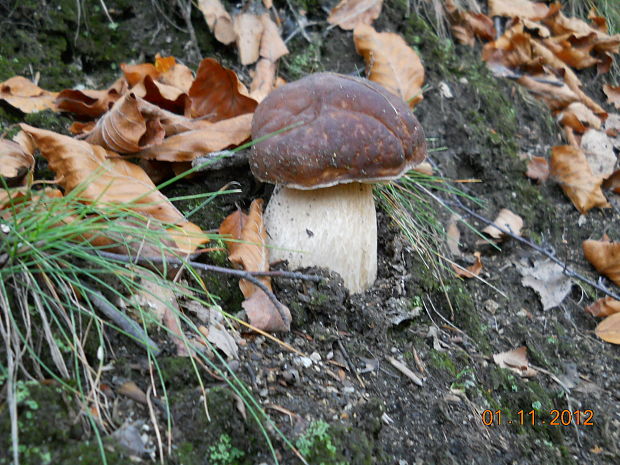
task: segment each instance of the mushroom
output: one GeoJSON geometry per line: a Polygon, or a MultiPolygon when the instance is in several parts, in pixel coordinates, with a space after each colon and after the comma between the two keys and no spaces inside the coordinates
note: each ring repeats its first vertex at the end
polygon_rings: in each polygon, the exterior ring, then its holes
{"type": "Polygon", "coordinates": [[[276,184],[264,216],[272,260],[287,260],[291,269],[313,266],[328,268],[340,274],[350,292],[355,293],[368,289],[377,277],[377,223],[371,183],[396,179],[421,162],[426,157],[426,145],[422,128],[406,103],[377,84],[367,80],[333,73],[317,73],[273,90],[257,107],[252,124],[252,137],[255,141],[249,159],[253,175],[261,181],[276,184]]]}

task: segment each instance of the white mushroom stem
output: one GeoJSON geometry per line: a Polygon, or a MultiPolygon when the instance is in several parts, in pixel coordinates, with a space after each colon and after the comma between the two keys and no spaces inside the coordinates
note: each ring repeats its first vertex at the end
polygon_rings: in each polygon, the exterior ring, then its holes
{"type": "Polygon", "coordinates": [[[363,292],[375,282],[377,270],[377,228],[375,208],[371,184],[349,183],[326,188],[311,190],[300,190],[277,186],[265,212],[264,218],[268,236],[271,261],[288,260],[290,269],[314,266],[327,268],[340,274],[351,293],[363,292]]]}

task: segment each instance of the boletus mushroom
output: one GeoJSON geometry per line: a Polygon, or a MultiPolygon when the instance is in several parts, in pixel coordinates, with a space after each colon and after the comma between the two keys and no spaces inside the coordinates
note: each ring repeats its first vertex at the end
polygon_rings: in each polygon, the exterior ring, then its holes
{"type": "Polygon", "coordinates": [[[264,214],[272,260],[287,260],[291,269],[312,266],[325,267],[340,274],[351,293],[365,291],[374,283],[377,271],[377,227],[372,183],[396,179],[421,162],[426,157],[426,145],[423,130],[406,103],[377,84],[365,79],[330,73],[317,73],[275,89],[257,107],[252,124],[252,140],[267,136],[254,144],[249,160],[252,172],[257,179],[277,185],[264,214]]]}

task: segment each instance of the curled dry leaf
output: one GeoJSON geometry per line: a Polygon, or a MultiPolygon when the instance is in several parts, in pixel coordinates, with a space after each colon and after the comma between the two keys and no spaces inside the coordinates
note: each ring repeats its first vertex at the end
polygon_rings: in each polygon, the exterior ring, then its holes
{"type": "Polygon", "coordinates": [[[475,260],[474,264],[467,268],[463,268],[463,267],[452,264],[451,265],[457,276],[459,277],[468,279],[473,278],[479,275],[483,268],[483,265],[481,259],[481,255],[479,251],[474,253],[475,260]]]}
{"type": "Polygon", "coordinates": [[[120,67],[130,88],[134,87],[143,81],[148,76],[155,80],[159,76],[159,72],[154,64],[150,63],[132,64],[121,63],[120,67]]]}
{"type": "Polygon", "coordinates": [[[610,297],[605,297],[598,300],[592,304],[586,307],[585,310],[591,314],[596,317],[606,317],[616,313],[620,313],[620,301],[614,299],[610,297]]]}
{"type": "Polygon", "coordinates": [[[595,207],[608,207],[609,205],[601,189],[602,178],[593,175],[583,151],[578,148],[570,145],[552,147],[551,164],[551,174],[561,186],[566,195],[570,198],[574,205],[581,213],[585,213],[595,207]]]}
{"type": "Polygon", "coordinates": [[[164,139],[162,143],[150,147],[136,154],[136,156],[146,159],[173,162],[184,162],[191,161],[204,154],[239,145],[250,137],[251,130],[252,114],[245,114],[239,116],[214,123],[202,122],[200,129],[187,131],[164,139]]]}
{"type": "MultiPolygon", "coordinates": [[[[501,209],[497,217],[494,221],[495,225],[503,229],[512,232],[515,236],[520,236],[524,224],[522,218],[508,209],[501,209]]],[[[508,236],[496,227],[491,225],[489,225],[482,230],[482,232],[499,241],[504,239],[508,236]]]]}
{"type": "Polygon", "coordinates": [[[259,51],[260,57],[268,59],[273,63],[283,56],[288,54],[289,51],[281,36],[277,26],[267,13],[261,15],[260,19],[263,26],[263,31],[260,43],[260,47],[259,51]]]}
{"type": "Polygon", "coordinates": [[[132,87],[131,91],[137,96],[166,110],[178,114],[183,114],[189,106],[189,98],[187,93],[173,86],[165,84],[155,80],[150,76],[144,76],[143,81],[132,87]]]}
{"type": "Polygon", "coordinates": [[[256,101],[247,95],[247,91],[234,72],[222,66],[214,59],[206,58],[200,63],[195,80],[190,89],[189,94],[191,104],[189,117],[199,118],[214,122],[248,113],[253,113],[257,105],[256,101]]]}
{"type": "Polygon", "coordinates": [[[496,354],[493,355],[493,359],[496,364],[502,368],[508,369],[518,374],[522,377],[532,377],[537,375],[538,371],[530,367],[527,357],[527,350],[526,346],[522,346],[516,349],[496,354]]]}
{"type": "Polygon", "coordinates": [[[252,82],[250,86],[250,97],[251,97],[258,102],[260,102],[273,90],[275,82],[276,65],[272,61],[265,58],[261,58],[256,65],[252,82]]]}
{"type": "Polygon", "coordinates": [[[585,240],[582,245],[585,257],[596,269],[600,273],[606,276],[617,285],[620,286],[620,242],[615,242],[591,240],[585,240]]]}
{"type": "Polygon", "coordinates": [[[616,313],[607,317],[606,319],[599,323],[595,330],[595,334],[604,341],[615,344],[620,344],[620,313],[616,313]]]}
{"type": "Polygon", "coordinates": [[[115,102],[124,94],[127,89],[127,83],[125,79],[121,78],[116,81],[107,90],[75,90],[69,89],[61,91],[58,95],[56,100],[56,104],[59,110],[73,113],[77,115],[93,118],[97,118],[109,110],[115,102]]]}
{"type": "Polygon", "coordinates": [[[31,113],[49,109],[56,110],[54,102],[58,93],[54,92],[50,92],[39,87],[29,80],[21,76],[15,76],[5,81],[0,83],[0,100],[4,100],[10,105],[20,110],[25,113],[31,113]]]}
{"type": "MultiPolygon", "coordinates": [[[[248,271],[269,271],[269,253],[265,245],[267,233],[264,227],[262,211],[263,200],[257,199],[252,202],[249,215],[238,210],[227,217],[220,226],[219,231],[221,235],[228,236],[236,242],[226,241],[229,252],[229,260],[236,265],[248,271]]],[[[253,284],[245,280],[241,280],[239,286],[246,299],[243,305],[251,324],[259,329],[270,331],[288,331],[290,327],[290,311],[280,303],[288,317],[288,321],[283,321],[279,311],[264,292],[253,284]]],[[[259,278],[271,290],[271,280],[267,277],[259,278]]]]}
{"type": "MultiPolygon", "coordinates": [[[[32,154],[26,150],[19,144],[13,141],[5,139],[0,139],[0,176],[9,187],[14,187],[22,181],[34,165],[34,158],[32,154]]],[[[4,185],[1,181],[0,185],[4,185]]]]}
{"type": "Polygon", "coordinates": [[[617,194],[620,194],[620,170],[617,170],[608,177],[603,183],[603,188],[611,191],[617,194]]]}
{"type": "Polygon", "coordinates": [[[353,30],[357,25],[362,24],[371,25],[373,21],[377,19],[381,12],[383,0],[342,0],[331,10],[327,20],[330,24],[339,26],[342,30],[353,30]]]}
{"type": "Polygon", "coordinates": [[[98,145],[118,153],[134,153],[153,145],[161,143],[165,136],[165,131],[159,119],[151,114],[144,115],[141,109],[141,100],[132,93],[127,93],[124,97],[117,101],[109,112],[105,114],[97,123],[95,127],[88,135],[85,140],[91,144],[98,145]]]}
{"type": "Polygon", "coordinates": [[[615,108],[620,109],[620,86],[612,86],[608,84],[603,84],[603,90],[608,99],[608,103],[612,104],[615,108]]]}
{"type": "Polygon", "coordinates": [[[601,129],[601,119],[593,112],[581,102],[573,102],[566,107],[558,116],[558,122],[563,125],[567,125],[576,131],[580,133],[586,132],[588,128],[601,129]]]}
{"type": "Polygon", "coordinates": [[[543,157],[532,156],[529,160],[527,164],[527,168],[526,175],[527,177],[536,181],[540,184],[545,182],[549,176],[549,166],[547,160],[543,157]]]}
{"type": "Polygon", "coordinates": [[[356,49],[364,58],[369,79],[380,84],[393,93],[399,96],[412,107],[422,100],[422,86],[424,82],[424,69],[420,59],[416,52],[410,47],[406,43],[400,35],[393,33],[377,33],[373,27],[361,23],[354,29],[354,40],[356,49]]]}
{"type": "Polygon", "coordinates": [[[159,74],[158,81],[166,85],[174,87],[185,93],[188,93],[194,78],[193,73],[190,68],[175,61],[174,57],[156,57],[155,67],[159,74]],[[163,67],[162,63],[166,60],[167,65],[163,67]],[[171,61],[173,65],[169,65],[171,61]]]}
{"type": "Polygon", "coordinates": [[[486,41],[490,41],[494,39],[496,35],[495,26],[494,28],[493,20],[484,14],[471,12],[460,9],[454,2],[454,0],[447,0],[444,5],[448,14],[451,25],[452,32],[455,38],[462,44],[472,46],[474,45],[476,37],[486,41]]]}
{"type": "Polygon", "coordinates": [[[617,157],[614,151],[612,140],[604,132],[593,129],[588,129],[580,140],[580,145],[592,172],[595,177],[607,178],[614,172],[614,168],[617,162],[617,157]]]}
{"type": "Polygon", "coordinates": [[[234,17],[233,22],[234,31],[236,35],[236,42],[240,61],[242,65],[247,65],[255,63],[258,60],[261,40],[263,33],[264,27],[262,22],[258,16],[252,13],[244,12],[234,17]]]}
{"type": "Polygon", "coordinates": [[[225,9],[220,0],[198,0],[198,8],[203,14],[210,30],[218,41],[226,45],[228,45],[235,41],[236,35],[233,25],[233,21],[231,17],[225,9]]]}
{"type": "Polygon", "coordinates": [[[518,17],[536,21],[541,19],[547,15],[549,11],[549,7],[545,4],[540,2],[533,2],[529,0],[488,0],[488,6],[489,16],[518,17]]]}
{"type": "Polygon", "coordinates": [[[118,158],[116,154],[101,147],[48,131],[21,124],[22,130],[31,137],[35,145],[48,161],[50,167],[60,179],[59,184],[68,192],[79,187],[79,198],[86,202],[98,202],[103,205],[107,203],[126,205],[132,210],[169,226],[169,234],[183,253],[191,253],[201,244],[208,241],[199,227],[187,221],[171,202],[158,190],[143,170],[138,166],[118,158]]]}
{"type": "Polygon", "coordinates": [[[572,281],[564,272],[564,268],[548,259],[533,260],[532,267],[517,264],[517,269],[522,276],[522,284],[535,290],[538,294],[544,310],[558,306],[570,292],[572,287],[572,281]]]}

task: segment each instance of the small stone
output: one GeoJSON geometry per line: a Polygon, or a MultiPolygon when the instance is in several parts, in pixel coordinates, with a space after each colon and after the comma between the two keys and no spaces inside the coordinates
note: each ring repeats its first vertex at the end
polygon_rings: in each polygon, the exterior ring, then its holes
{"type": "Polygon", "coordinates": [[[296,357],[293,359],[293,363],[298,366],[301,366],[305,368],[309,368],[313,364],[312,360],[308,357],[296,357]]]}
{"type": "Polygon", "coordinates": [[[334,355],[333,351],[329,351],[326,356],[327,361],[328,360],[332,360],[334,356],[334,355]]]}
{"type": "Polygon", "coordinates": [[[345,386],[343,389],[343,393],[347,394],[351,394],[355,392],[355,388],[352,386],[345,386]]]}
{"type": "Polygon", "coordinates": [[[310,356],[310,358],[313,362],[318,363],[320,360],[321,362],[321,356],[318,352],[314,351],[310,356]]]}

